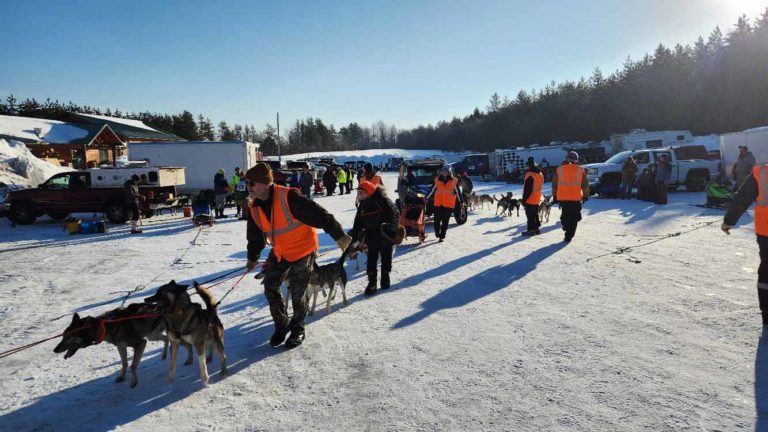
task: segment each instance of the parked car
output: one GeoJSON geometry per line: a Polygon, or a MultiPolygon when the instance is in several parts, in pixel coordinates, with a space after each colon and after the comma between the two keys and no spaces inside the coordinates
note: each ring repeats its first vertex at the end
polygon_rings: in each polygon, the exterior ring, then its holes
{"type": "MultiPolygon", "coordinates": [[[[47,214],[54,220],[64,220],[70,213],[103,212],[109,221],[116,224],[123,224],[129,217],[125,202],[123,186],[96,187],[95,173],[84,171],[73,171],[54,175],[35,189],[31,188],[11,191],[6,197],[6,201],[9,205],[8,213],[10,218],[19,225],[33,224],[38,217],[47,214]]],[[[153,184],[139,184],[139,190],[141,195],[140,210],[147,217],[151,216],[157,209],[170,207],[177,204],[177,194],[176,185],[168,185],[160,182],[153,184]]],[[[119,167],[109,171],[119,171],[119,167]]],[[[158,178],[163,179],[162,174],[158,178]]]]}
{"type": "MultiPolygon", "coordinates": [[[[397,190],[398,197],[395,203],[401,211],[406,205],[410,205],[424,200],[434,185],[434,179],[438,176],[440,168],[444,165],[444,161],[437,159],[425,159],[421,160],[412,160],[406,161],[400,166],[397,190]]],[[[454,214],[457,224],[464,224],[467,219],[467,207],[468,203],[457,200],[456,208],[454,210],[454,214]]],[[[427,217],[431,216],[434,212],[434,196],[424,203],[425,207],[425,213],[427,217]]]]}
{"type": "Polygon", "coordinates": [[[698,159],[683,160],[677,158],[675,149],[661,149],[630,151],[625,151],[615,155],[603,163],[589,164],[582,166],[586,169],[590,185],[590,192],[599,193],[614,190],[621,182],[621,173],[624,162],[631,156],[637,164],[640,171],[651,163],[657,163],[660,155],[665,154],[669,156],[672,167],[672,176],[669,184],[671,190],[685,184],[687,191],[701,191],[705,189],[707,183],[715,178],[719,173],[717,161],[698,159]]]}

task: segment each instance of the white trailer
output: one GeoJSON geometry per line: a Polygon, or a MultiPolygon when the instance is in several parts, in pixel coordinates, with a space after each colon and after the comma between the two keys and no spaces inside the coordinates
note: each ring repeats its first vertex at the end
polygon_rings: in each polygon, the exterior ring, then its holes
{"type": "Polygon", "coordinates": [[[490,165],[495,175],[501,177],[516,171],[523,174],[526,170],[528,157],[533,157],[535,162],[540,165],[545,161],[545,165],[551,167],[559,166],[566,158],[569,151],[575,151],[580,154],[580,163],[602,162],[612,155],[610,143],[605,141],[597,144],[573,143],[560,145],[520,147],[513,149],[496,149],[490,158],[490,165]]]}
{"type": "Polygon", "coordinates": [[[609,137],[614,155],[623,151],[629,151],[645,149],[662,148],[689,144],[693,143],[693,137],[690,131],[685,130],[673,131],[647,131],[644,129],[635,129],[625,134],[616,134],[609,137]]]}
{"type": "Polygon", "coordinates": [[[186,192],[195,192],[205,189],[213,189],[213,178],[219,168],[224,168],[228,182],[234,174],[234,168],[239,167],[245,172],[259,161],[259,144],[245,141],[183,141],[179,142],[141,142],[128,144],[128,155],[130,160],[145,160],[149,165],[156,166],[186,167],[185,176],[185,186],[180,190],[186,192]]]}
{"type": "Polygon", "coordinates": [[[729,133],[720,135],[720,147],[722,167],[727,177],[731,177],[733,166],[739,155],[739,146],[746,146],[753,154],[758,164],[768,164],[768,127],[760,127],[739,132],[729,133]]]}
{"type": "Polygon", "coordinates": [[[129,166],[129,167],[115,167],[93,168],[85,170],[91,173],[91,186],[97,188],[106,188],[123,187],[126,181],[132,178],[133,175],[138,175],[140,179],[140,186],[153,186],[158,187],[175,186],[179,187],[185,185],[185,169],[181,167],[140,167],[129,166]]]}

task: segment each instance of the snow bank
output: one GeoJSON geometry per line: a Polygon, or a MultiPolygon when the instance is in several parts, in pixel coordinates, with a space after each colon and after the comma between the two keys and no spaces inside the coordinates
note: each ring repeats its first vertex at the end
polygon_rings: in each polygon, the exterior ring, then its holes
{"type": "Polygon", "coordinates": [[[331,157],[335,158],[338,163],[342,163],[352,160],[364,160],[369,161],[374,164],[381,164],[386,163],[391,157],[402,157],[406,159],[416,159],[432,157],[438,157],[444,159],[450,163],[456,162],[466,155],[471,153],[465,152],[447,152],[439,150],[415,150],[393,149],[368,149],[366,150],[356,150],[329,152],[299,153],[295,154],[283,155],[282,158],[286,160],[294,160],[310,158],[326,158],[331,157]]]}
{"type": "Polygon", "coordinates": [[[14,185],[26,187],[35,187],[57,173],[67,171],[73,170],[67,167],[59,167],[51,164],[34,156],[24,144],[18,141],[0,139],[0,182],[10,185],[14,185]]]}

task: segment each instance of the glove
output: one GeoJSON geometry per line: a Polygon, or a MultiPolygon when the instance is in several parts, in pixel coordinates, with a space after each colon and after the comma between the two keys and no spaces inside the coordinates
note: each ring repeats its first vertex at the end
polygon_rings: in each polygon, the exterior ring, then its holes
{"type": "Polygon", "coordinates": [[[352,242],[352,238],[348,235],[344,234],[343,236],[336,240],[336,242],[339,247],[342,251],[346,251],[346,250],[352,242]]]}
{"type": "Polygon", "coordinates": [[[733,227],[723,222],[721,226],[721,229],[725,234],[730,235],[730,229],[733,227]]]}
{"type": "Polygon", "coordinates": [[[584,203],[588,201],[589,199],[589,197],[588,196],[584,196],[582,200],[583,203],[584,201],[584,203]]]}
{"type": "Polygon", "coordinates": [[[257,261],[255,261],[247,260],[247,262],[246,267],[248,272],[252,271],[256,266],[257,265],[257,261]]]}

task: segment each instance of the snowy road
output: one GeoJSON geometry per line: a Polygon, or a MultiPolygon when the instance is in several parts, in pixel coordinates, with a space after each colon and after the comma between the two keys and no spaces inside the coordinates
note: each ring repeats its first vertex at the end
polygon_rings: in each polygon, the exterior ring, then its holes
{"type": "MultiPolygon", "coordinates": [[[[466,225],[449,229],[445,244],[430,241],[418,247],[411,238],[396,251],[391,290],[364,299],[365,274],[349,262],[348,307],[335,302],[328,317],[321,308],[309,320],[306,342],[296,350],[273,349],[266,343],[273,330],[261,285],[249,276],[224,302],[219,310],[225,329],[231,376],[219,378],[217,358],[210,366],[211,385],[202,387],[196,366],[178,368],[176,383],[166,383],[167,363],[159,361],[160,343],[150,343],[140,369],[138,388],[114,383],[120,364],[116,348],[106,344],[81,350],[69,360],[53,353],[53,340],[0,361],[0,430],[373,430],[674,430],[768,430],[768,422],[755,414],[768,411],[768,333],[762,331],[755,290],[758,256],[750,212],[729,238],[718,231],[722,212],[690,206],[704,201],[703,193],[671,193],[668,207],[636,201],[590,199],[573,243],[564,245],[556,206],[542,236],[526,239],[518,235],[524,228],[524,217],[497,218],[492,210],[474,211],[466,225]],[[686,232],[622,254],[586,259],[680,232],[686,232]]],[[[203,280],[244,266],[245,224],[232,218],[197,233],[186,219],[169,215],[150,220],[143,236],[129,236],[127,227],[114,228],[107,235],[69,236],[54,222],[13,228],[0,221],[0,351],[59,333],[67,326],[71,312],[95,315],[120,305],[121,293],[142,284],[148,287],[136,300],[168,280],[203,280]]],[[[353,195],[319,199],[349,229],[354,215],[353,195]]],[[[339,252],[329,236],[321,235],[322,262],[338,258],[339,252]]],[[[480,183],[476,188],[496,193],[520,188],[480,183]]],[[[219,298],[232,284],[222,284],[212,290],[219,298]]]]}

